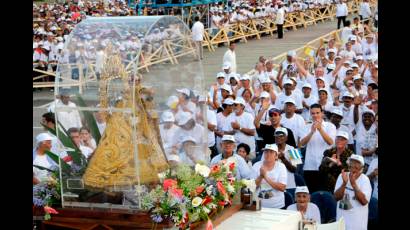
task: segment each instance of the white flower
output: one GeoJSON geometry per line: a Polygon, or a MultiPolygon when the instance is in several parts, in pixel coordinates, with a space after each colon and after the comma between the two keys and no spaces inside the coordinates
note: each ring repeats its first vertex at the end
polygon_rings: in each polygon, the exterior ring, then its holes
{"type": "Polygon", "coordinates": [[[203,209],[204,212],[208,214],[208,212],[209,214],[211,210],[204,206],[203,209]]]}
{"type": "Polygon", "coordinates": [[[212,191],[213,185],[211,185],[206,188],[207,195],[211,195],[212,193],[212,191]]]}
{"type": "Polygon", "coordinates": [[[228,183],[227,190],[230,194],[231,193],[235,192],[235,190],[233,186],[229,184],[228,183]]]}
{"type": "Polygon", "coordinates": [[[210,172],[210,168],[204,165],[198,164],[196,164],[195,167],[195,172],[206,178],[207,177],[209,176],[210,172]]]}
{"type": "Polygon", "coordinates": [[[212,209],[217,208],[217,205],[213,203],[211,203],[207,206],[210,206],[208,207],[212,209]]]}
{"type": "Polygon", "coordinates": [[[193,208],[194,207],[198,207],[202,202],[202,198],[198,197],[195,197],[192,201],[193,208]]]}

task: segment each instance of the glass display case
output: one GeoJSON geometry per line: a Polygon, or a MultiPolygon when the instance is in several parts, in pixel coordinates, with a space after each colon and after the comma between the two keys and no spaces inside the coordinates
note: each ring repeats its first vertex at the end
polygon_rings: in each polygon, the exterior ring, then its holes
{"type": "Polygon", "coordinates": [[[207,96],[204,85],[202,66],[198,58],[189,29],[180,19],[170,16],[120,17],[88,18],[76,26],[65,43],[57,69],[55,88],[55,99],[47,109],[55,114],[57,137],[65,147],[54,154],[59,157],[62,207],[79,207],[117,209],[140,209],[142,196],[161,181],[161,175],[174,165],[184,163],[193,166],[198,162],[208,163],[210,156],[207,139],[208,133],[206,117],[207,96]]]}

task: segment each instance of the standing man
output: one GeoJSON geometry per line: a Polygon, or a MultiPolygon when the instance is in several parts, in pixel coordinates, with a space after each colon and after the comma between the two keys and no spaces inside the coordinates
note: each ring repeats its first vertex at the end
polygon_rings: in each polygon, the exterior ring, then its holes
{"type": "Polygon", "coordinates": [[[362,0],[364,1],[360,3],[359,13],[360,19],[361,21],[365,21],[369,20],[372,14],[370,7],[369,2],[368,0],[362,0]]]}
{"type": "Polygon", "coordinates": [[[339,0],[336,6],[336,16],[338,21],[337,24],[337,29],[340,29],[340,23],[343,22],[343,28],[345,25],[346,17],[348,14],[348,9],[346,4],[343,0],[339,0]]]}
{"type": "Polygon", "coordinates": [[[278,9],[276,15],[276,19],[275,23],[277,27],[278,39],[282,39],[283,37],[283,27],[285,16],[285,12],[283,8],[283,4],[280,0],[278,3],[278,9]]]}
{"type": "Polygon", "coordinates": [[[82,124],[80,115],[78,110],[76,104],[70,101],[70,95],[68,90],[66,89],[62,89],[60,93],[60,98],[58,99],[53,103],[49,106],[48,111],[49,112],[57,113],[57,118],[59,123],[60,122],[63,127],[67,130],[74,127],[78,128],[82,127],[82,124]],[[57,112],[56,111],[57,108],[57,112]]]}
{"type": "Polygon", "coordinates": [[[231,42],[229,46],[229,48],[225,53],[223,57],[223,63],[230,63],[231,65],[231,72],[235,72],[235,74],[237,70],[236,59],[236,55],[235,51],[236,45],[235,43],[231,42]]]}
{"type": "Polygon", "coordinates": [[[203,58],[203,47],[202,43],[203,41],[204,27],[203,23],[200,22],[199,17],[200,16],[195,16],[195,22],[192,27],[192,36],[193,40],[195,43],[198,56],[202,61],[203,58]]]}

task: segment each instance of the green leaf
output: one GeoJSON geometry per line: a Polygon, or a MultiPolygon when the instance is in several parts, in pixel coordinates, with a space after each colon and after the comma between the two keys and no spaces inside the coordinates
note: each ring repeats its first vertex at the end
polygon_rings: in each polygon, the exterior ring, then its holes
{"type": "Polygon", "coordinates": [[[67,154],[72,157],[74,163],[80,166],[83,166],[83,163],[86,162],[86,159],[84,155],[82,154],[80,149],[79,149],[68,135],[65,135],[68,133],[59,121],[58,122],[58,127],[63,131],[61,132],[60,130],[58,137],[64,146],[70,148],[74,149],[74,151],[67,151],[67,154]]]}
{"type": "Polygon", "coordinates": [[[54,172],[53,170],[37,165],[33,165],[33,167],[35,167],[41,170],[45,170],[50,172],[54,172]]]}
{"type": "Polygon", "coordinates": [[[48,220],[51,219],[51,215],[48,213],[47,212],[44,216],[44,220],[48,220]]]}
{"type": "MultiPolygon", "coordinates": [[[[101,135],[98,128],[96,120],[92,112],[90,111],[80,111],[80,112],[83,116],[84,117],[87,124],[87,126],[90,130],[91,134],[94,138],[97,144],[99,143],[101,136],[101,135]]],[[[78,94],[76,94],[78,105],[81,107],[87,107],[86,103],[85,102],[82,97],[78,94]]]]}
{"type": "MultiPolygon", "coordinates": [[[[45,151],[45,152],[53,161],[57,163],[57,165],[60,165],[59,155],[58,157],[56,154],[49,151],[45,151]]],[[[61,159],[61,167],[63,171],[70,172],[71,170],[71,166],[67,164],[64,160],[61,159]]]]}

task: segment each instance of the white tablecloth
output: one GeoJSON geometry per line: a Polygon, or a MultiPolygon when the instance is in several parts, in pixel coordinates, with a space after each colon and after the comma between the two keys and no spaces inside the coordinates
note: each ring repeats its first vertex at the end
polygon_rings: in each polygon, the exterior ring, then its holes
{"type": "Polygon", "coordinates": [[[239,230],[299,230],[299,222],[303,219],[300,213],[296,211],[285,210],[268,208],[262,208],[262,211],[252,211],[242,210],[236,213],[232,216],[224,221],[214,229],[221,230],[230,230],[232,229],[239,230]]]}

